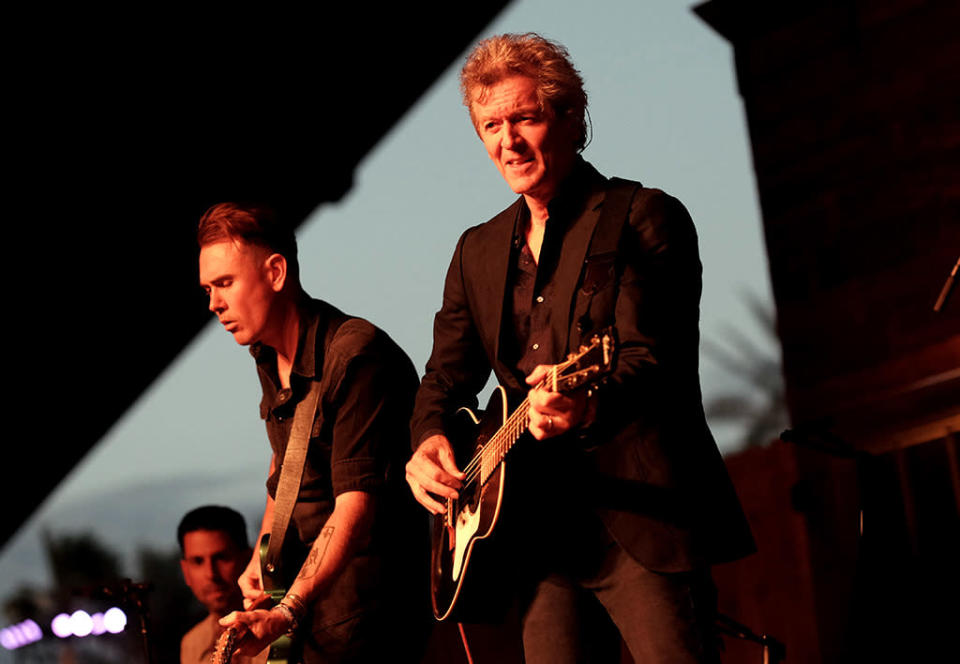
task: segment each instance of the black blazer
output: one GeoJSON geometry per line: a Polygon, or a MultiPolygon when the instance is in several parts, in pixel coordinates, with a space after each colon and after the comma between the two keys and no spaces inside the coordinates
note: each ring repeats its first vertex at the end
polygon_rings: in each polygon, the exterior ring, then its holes
{"type": "MultiPolygon", "coordinates": [[[[695,227],[682,203],[659,190],[639,188],[632,202],[615,256],[586,256],[610,183],[582,160],[565,186],[584,187],[580,213],[567,225],[553,282],[555,288],[551,316],[554,347],[569,352],[595,329],[615,324],[619,340],[617,366],[607,385],[598,393],[596,424],[577,434],[584,457],[583,492],[615,539],[647,568],[662,571],[679,571],[739,557],[754,550],[751,533],[704,417],[698,375],[700,268],[695,227]]],[[[511,320],[503,315],[515,223],[524,206],[522,197],[487,223],[468,229],[459,239],[446,278],[442,307],[435,317],[433,350],[417,397],[411,429],[415,445],[432,433],[443,432],[445,417],[462,405],[476,405],[476,395],[486,383],[491,369],[508,392],[522,394],[528,388],[501,357],[501,336],[511,320]]]]}

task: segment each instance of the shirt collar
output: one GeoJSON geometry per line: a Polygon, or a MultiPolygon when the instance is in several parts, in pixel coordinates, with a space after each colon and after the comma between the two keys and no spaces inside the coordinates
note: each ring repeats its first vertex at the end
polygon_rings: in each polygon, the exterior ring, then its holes
{"type": "Polygon", "coordinates": [[[590,164],[578,155],[573,165],[571,172],[558,188],[557,194],[548,205],[548,214],[551,219],[556,218],[566,220],[578,217],[583,210],[589,196],[605,178],[590,164]]]}
{"type": "MultiPolygon", "coordinates": [[[[558,192],[548,205],[548,217],[553,231],[563,231],[573,218],[577,219],[585,209],[595,207],[602,199],[602,191],[606,178],[579,154],[575,160],[571,171],[558,188],[558,192]]],[[[519,247],[522,243],[521,238],[530,215],[529,210],[522,196],[514,228],[514,246],[519,247]]]]}
{"type": "MultiPolygon", "coordinates": [[[[319,375],[320,371],[318,364],[323,358],[317,356],[316,348],[317,332],[323,321],[322,313],[314,300],[305,295],[298,306],[299,322],[297,349],[294,361],[290,373],[306,378],[311,379],[319,375]]],[[[250,346],[249,351],[259,367],[270,370],[272,375],[277,374],[276,363],[276,353],[273,348],[262,343],[258,342],[250,346]]]]}

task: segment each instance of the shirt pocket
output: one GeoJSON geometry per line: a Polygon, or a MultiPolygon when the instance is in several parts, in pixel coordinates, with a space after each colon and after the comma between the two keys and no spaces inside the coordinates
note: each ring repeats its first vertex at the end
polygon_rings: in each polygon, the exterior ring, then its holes
{"type": "Polygon", "coordinates": [[[614,281],[617,255],[614,251],[589,257],[585,261],[584,273],[580,290],[584,295],[591,296],[608,287],[613,285],[614,281]]]}

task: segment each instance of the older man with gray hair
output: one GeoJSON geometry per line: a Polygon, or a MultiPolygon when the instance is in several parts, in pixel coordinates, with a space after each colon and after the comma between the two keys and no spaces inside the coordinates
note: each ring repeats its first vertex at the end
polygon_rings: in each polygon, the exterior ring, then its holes
{"type": "MultiPolygon", "coordinates": [[[[457,243],[446,279],[442,305],[435,318],[433,350],[417,398],[411,427],[415,452],[407,467],[407,480],[416,499],[431,512],[442,516],[465,488],[464,444],[452,440],[451,415],[461,406],[474,404],[491,371],[515,402],[526,396],[527,440],[516,441],[505,485],[515,493],[502,503],[497,546],[507,545],[522,607],[524,656],[527,663],[619,661],[619,631],[637,662],[712,662],[718,658],[713,625],[717,600],[709,565],[743,556],[754,548],[751,533],[704,417],[698,374],[700,266],[695,228],[684,206],[669,194],[626,180],[606,178],[579,155],[587,142],[587,98],[582,81],[565,48],[536,34],[505,34],[485,40],[474,48],[461,72],[462,93],[473,124],[486,152],[518,200],[486,223],[467,229],[457,243]],[[616,365],[604,386],[588,392],[559,393],[543,380],[553,368],[601,329],[613,326],[618,342],[616,365]]],[[[481,566],[488,542],[477,541],[470,565],[481,566]]]]}

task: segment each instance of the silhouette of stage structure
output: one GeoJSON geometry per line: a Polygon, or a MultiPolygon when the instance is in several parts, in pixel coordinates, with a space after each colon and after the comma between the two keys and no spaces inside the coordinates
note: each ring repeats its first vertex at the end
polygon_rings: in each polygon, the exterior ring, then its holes
{"type": "MultiPolygon", "coordinates": [[[[731,43],[750,134],[783,356],[783,367],[792,426],[775,445],[726,459],[760,543],[758,555],[717,571],[723,611],[785,642],[789,662],[916,661],[946,652],[960,618],[954,598],[960,591],[960,469],[957,458],[960,423],[960,303],[947,292],[960,255],[960,49],[954,26],[960,24],[958,3],[908,0],[767,3],[744,0],[711,0],[695,7],[696,13],[731,43]]],[[[760,661],[730,642],[726,662],[760,661]]]]}
{"type": "Polygon", "coordinates": [[[10,277],[7,330],[15,349],[11,374],[27,380],[19,391],[33,435],[7,445],[9,466],[30,471],[22,487],[10,482],[0,539],[4,543],[210,318],[197,283],[195,228],[200,215],[211,205],[228,199],[266,202],[297,226],[321,203],[339,200],[350,189],[357,164],[507,3],[499,0],[462,12],[429,6],[278,8],[140,6],[117,13],[106,8],[18,9],[12,12],[10,46],[20,57],[11,63],[10,106],[14,112],[8,156],[16,166],[11,188],[19,202],[7,215],[10,277]]]}

